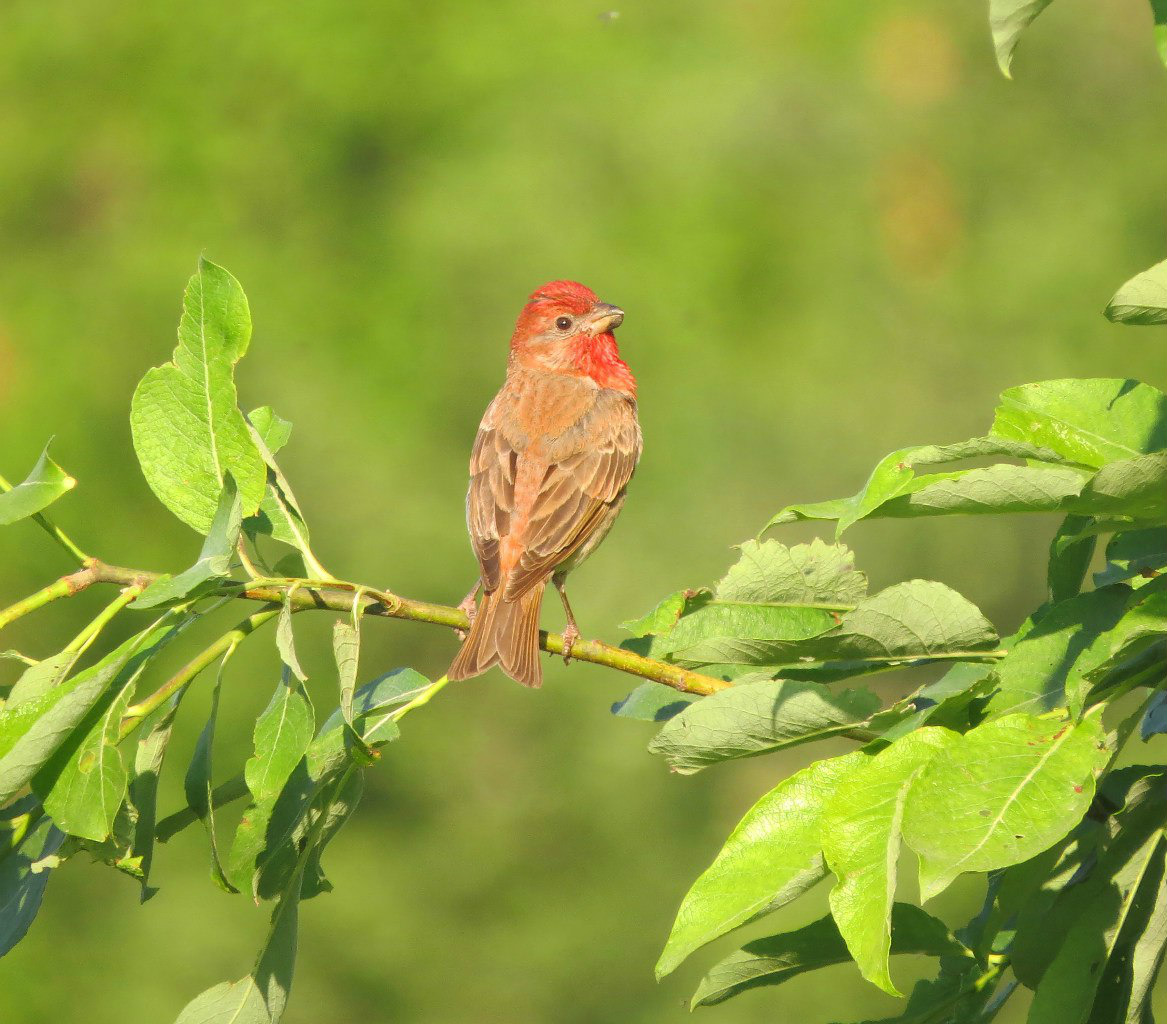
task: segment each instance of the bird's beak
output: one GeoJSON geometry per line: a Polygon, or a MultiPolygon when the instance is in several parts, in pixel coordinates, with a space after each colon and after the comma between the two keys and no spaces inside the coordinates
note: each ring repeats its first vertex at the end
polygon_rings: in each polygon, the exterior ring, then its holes
{"type": "Polygon", "coordinates": [[[624,311],[616,306],[604,303],[597,303],[587,320],[587,329],[593,336],[607,333],[620,326],[624,317],[624,311]]]}

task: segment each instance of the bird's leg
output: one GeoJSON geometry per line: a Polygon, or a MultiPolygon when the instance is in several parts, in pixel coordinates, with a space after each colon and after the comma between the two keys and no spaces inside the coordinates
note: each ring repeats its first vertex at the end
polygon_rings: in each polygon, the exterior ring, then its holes
{"type": "Polygon", "coordinates": [[[573,646],[579,640],[581,635],[572,612],[565,589],[565,576],[557,574],[552,577],[553,583],[561,598],[567,622],[562,635],[564,643],[563,657],[565,664],[569,663],[573,646]]]}
{"type": "MultiPolygon", "coordinates": [[[[457,607],[467,615],[469,625],[472,626],[477,614],[477,608],[476,599],[482,584],[480,577],[466,596],[457,607]]],[[[456,631],[460,639],[464,640],[468,634],[467,630],[458,629],[456,631]]]]}

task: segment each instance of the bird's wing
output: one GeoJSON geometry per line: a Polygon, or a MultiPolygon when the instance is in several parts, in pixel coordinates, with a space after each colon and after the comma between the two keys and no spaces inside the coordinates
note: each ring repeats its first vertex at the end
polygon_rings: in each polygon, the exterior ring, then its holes
{"type": "Polygon", "coordinates": [[[498,427],[493,402],[484,417],[473,446],[470,463],[470,484],[467,496],[467,522],[473,548],[480,565],[483,586],[488,591],[496,590],[500,582],[500,537],[508,535],[514,505],[514,488],[519,455],[498,427]]]}
{"type": "MultiPolygon", "coordinates": [[[[634,471],[640,454],[641,438],[633,402],[611,393],[610,400],[598,401],[578,423],[548,447],[548,463],[543,480],[525,516],[522,553],[506,577],[503,600],[516,600],[583,545],[596,529],[608,523],[607,511],[621,496],[634,471]]],[[[513,488],[514,474],[509,478],[513,488]]]]}

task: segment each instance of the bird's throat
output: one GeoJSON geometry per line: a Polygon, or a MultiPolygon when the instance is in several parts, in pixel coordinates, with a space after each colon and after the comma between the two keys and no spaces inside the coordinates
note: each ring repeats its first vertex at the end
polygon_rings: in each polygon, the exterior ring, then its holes
{"type": "Polygon", "coordinates": [[[615,390],[636,396],[636,380],[629,367],[620,357],[616,341],[612,332],[593,337],[585,335],[580,337],[573,347],[573,365],[575,369],[592,379],[601,387],[615,390]]]}

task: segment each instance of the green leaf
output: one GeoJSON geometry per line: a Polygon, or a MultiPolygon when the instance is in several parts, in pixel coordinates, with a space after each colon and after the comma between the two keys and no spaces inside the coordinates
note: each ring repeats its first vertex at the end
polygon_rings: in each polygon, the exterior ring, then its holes
{"type": "Polygon", "coordinates": [[[241,527],[241,502],[234,480],[228,471],[213,520],[195,565],[172,577],[163,577],[150,584],[134,602],[135,609],[147,609],[186,598],[201,591],[207,584],[228,577],[241,527]]]}
{"type": "Polygon", "coordinates": [[[268,535],[279,541],[295,546],[305,557],[307,564],[319,570],[311,550],[308,528],[290,485],[274,458],[275,453],[288,442],[293,425],[266,406],[249,413],[248,421],[253,440],[266,465],[266,487],[257,515],[248,519],[244,525],[253,541],[257,535],[268,535]]]}
{"type": "Polygon", "coordinates": [[[958,739],[958,734],[942,728],[923,727],[894,742],[841,781],[822,812],[821,831],[825,861],[838,880],[830,895],[831,913],[863,977],[891,995],[901,995],[891,980],[888,965],[891,937],[891,917],[901,836],[900,831],[904,806],[911,783],[935,755],[958,739]]]}
{"type": "Polygon", "coordinates": [[[49,445],[45,446],[39,459],[26,479],[7,492],[0,493],[0,526],[11,524],[40,512],[76,486],[77,481],[66,473],[48,455],[49,445]]]}
{"type": "Polygon", "coordinates": [[[1083,489],[1080,499],[1072,503],[1072,508],[1100,516],[1115,516],[1137,521],[1141,519],[1156,522],[1167,519],[1167,453],[1159,452],[1113,462],[1101,468],[1083,489]]]}
{"type": "Polygon", "coordinates": [[[1071,694],[1079,694],[1083,687],[1081,655],[1087,647],[1105,637],[1122,618],[1132,594],[1129,588],[1119,585],[1078,595],[1053,606],[1022,639],[1012,646],[993,672],[999,689],[987,705],[989,714],[996,717],[1017,712],[1040,713],[1067,705],[1071,694]]]}
{"type": "Polygon", "coordinates": [[[799,646],[798,654],[826,660],[866,659],[895,660],[904,658],[972,656],[996,646],[998,637],[991,624],[973,604],[957,592],[938,582],[915,580],[894,585],[860,602],[853,611],[846,613],[839,625],[799,646]]]}
{"type": "Polygon", "coordinates": [[[210,529],[228,471],[235,478],[244,516],[255,514],[266,488],[266,467],[237,403],[233,367],[246,352],[252,331],[248,303],[240,285],[226,270],[200,257],[198,269],[186,288],[173,361],[149,370],[135,390],[130,414],[134,445],[147,482],[161,502],[180,519],[204,535],[210,529]]]}
{"type": "Polygon", "coordinates": [[[230,881],[222,865],[215,822],[213,794],[213,749],[222,683],[225,668],[234,648],[228,648],[219,664],[212,694],[211,706],[208,718],[200,734],[184,780],[184,790],[188,804],[203,823],[208,836],[211,859],[211,876],[225,892],[234,893],[239,891],[230,881]]]}
{"type": "Polygon", "coordinates": [[[0,958],[21,941],[38,913],[53,863],[51,859],[57,852],[65,837],[48,818],[42,816],[32,826],[16,848],[0,858],[0,958]]]}
{"type": "Polygon", "coordinates": [[[1094,576],[1094,586],[1100,588],[1117,582],[1132,580],[1131,586],[1141,586],[1167,565],[1167,527],[1155,527],[1147,529],[1126,531],[1116,534],[1106,546],[1106,567],[1094,576]]]}
{"type": "Polygon", "coordinates": [[[1167,448],[1167,397],[1155,388],[1132,380],[1112,379],[1066,379],[1029,384],[1007,390],[1002,394],[991,432],[998,437],[1047,447],[1073,463],[1098,468],[1114,462],[1167,448]]]}
{"type": "Polygon", "coordinates": [[[730,687],[692,704],[668,721],[649,745],[650,752],[664,755],[673,771],[688,775],[721,761],[761,754],[838,734],[869,718],[879,707],[879,697],[867,690],[850,690],[834,695],[823,684],[785,680],[771,680],[730,687]]]}
{"type": "Polygon", "coordinates": [[[314,717],[310,700],[303,686],[285,665],[280,682],[267,708],[257,721],[254,732],[254,753],[245,766],[245,777],[252,799],[238,826],[228,860],[228,874],[239,890],[255,889],[258,862],[266,847],[268,831],[274,809],[284,787],[304,758],[313,737],[314,717]]]}
{"type": "Polygon", "coordinates": [[[1102,770],[1109,757],[1097,715],[1076,725],[1051,719],[1015,714],[980,725],[937,754],[913,783],[905,804],[902,829],[906,843],[919,855],[921,898],[927,900],[942,892],[959,874],[969,871],[987,871],[1024,861],[1052,845],[1078,823],[1093,798],[1096,773],[1102,770]]]}
{"type": "Polygon", "coordinates": [[[145,903],[157,890],[149,887],[149,876],[152,863],[157,817],[157,796],[160,774],[179,706],[188,689],[184,687],[170,696],[143,728],[143,735],[139,738],[136,749],[133,776],[129,784],[128,799],[134,810],[134,826],[132,853],[138,858],[141,872],[141,900],[145,903]]]}
{"type": "Polygon", "coordinates": [[[1157,51],[1161,62],[1167,67],[1167,0],[1150,0],[1154,19],[1154,27],[1153,32],[1157,51]]]}
{"type": "Polygon", "coordinates": [[[1158,938],[1152,935],[1136,965],[1132,956],[1160,898],[1167,845],[1159,828],[1148,833],[1141,830],[1119,838],[1094,869],[1100,882],[1084,886],[1076,901],[1080,911],[1038,984],[1028,1020],[1034,1024],[1079,1024],[1089,1019],[1143,1020],[1142,1009],[1162,951],[1146,948],[1158,938]],[[1137,980],[1138,1005],[1127,1007],[1122,988],[1137,980]],[[1091,1015],[1091,1007],[1104,1013],[1091,1015]]]}
{"type": "Polygon", "coordinates": [[[839,784],[871,758],[859,751],[818,762],[789,777],[760,799],[740,821],[709,868],[698,878],[684,898],[656,969],[658,979],[670,973],[691,953],[712,940],[795,899],[825,875],[819,825],[823,806],[839,784]]]}
{"type": "MultiPolygon", "coordinates": [[[[850,954],[833,920],[828,916],[794,931],[750,942],[715,966],[702,981],[693,998],[692,1006],[713,1005],[748,989],[781,984],[805,972],[850,961],[850,954]]],[[[891,953],[896,954],[914,953],[936,956],[957,956],[971,959],[969,952],[948,930],[944,924],[921,909],[908,904],[895,904],[892,913],[891,953]]]]}
{"type": "Polygon", "coordinates": [[[292,621],[293,610],[291,599],[292,595],[290,591],[285,597],[277,620],[276,639],[277,648],[283,663],[288,666],[298,679],[303,682],[308,678],[300,665],[296,654],[292,621]]]}
{"type": "Polygon", "coordinates": [[[350,620],[335,620],[333,631],[333,649],[338,671],[339,691],[339,708],[346,724],[346,733],[354,744],[368,757],[373,752],[363,744],[354,724],[354,696],[359,666],[361,617],[358,600],[354,599],[350,620]]]}
{"type": "Polygon", "coordinates": [[[865,574],[854,569],[854,554],[845,545],[828,545],[817,538],[810,543],[787,547],[773,540],[762,542],[751,540],[740,545],[741,557],[716,587],[715,596],[718,601],[735,601],[755,604],[774,602],[808,605],[823,604],[852,605],[866,594],[867,580],[865,574]]]}
{"type": "MultiPolygon", "coordinates": [[[[81,650],[64,650],[56,654],[30,665],[22,674],[10,691],[6,708],[13,712],[19,704],[41,697],[61,684],[81,656],[81,650]]],[[[0,725],[0,738],[5,734],[4,727],[0,725]]],[[[4,741],[0,739],[0,750],[4,741]]],[[[5,720],[0,716],[0,723],[5,720]]]]}
{"type": "Polygon", "coordinates": [[[1082,532],[1089,524],[1089,520],[1083,516],[1071,515],[1065,519],[1051,543],[1047,571],[1047,583],[1050,603],[1055,603],[1077,595],[1080,591],[1095,551],[1097,536],[1091,533],[1083,536],[1082,532]]]}
{"type": "Polygon", "coordinates": [[[626,718],[652,722],[664,722],[674,717],[690,704],[699,699],[697,695],[681,692],[660,683],[646,682],[637,687],[624,699],[612,705],[611,711],[615,715],[626,718]]]}
{"type": "Polygon", "coordinates": [[[1006,78],[1011,78],[1011,65],[1015,49],[1022,33],[1029,25],[1049,4],[1052,0],[990,0],[990,24],[998,65],[1006,78]]]}
{"type": "Polygon", "coordinates": [[[11,700],[0,712],[0,804],[8,801],[40,771],[78,729],[108,691],[119,689],[130,675],[138,671],[173,635],[172,627],[155,625],[128,640],[98,662],[63,682],[59,679],[74,663],[76,655],[62,653],[33,667],[29,672],[45,670],[36,683],[27,683],[20,700],[11,700]]]}
{"type": "Polygon", "coordinates": [[[363,772],[355,771],[348,774],[334,790],[322,810],[323,820],[320,827],[320,837],[308,857],[301,892],[301,899],[309,899],[321,893],[331,891],[332,887],[322,871],[321,858],[327,845],[353,814],[363,793],[364,777],[363,772]]]}
{"type": "Polygon", "coordinates": [[[1167,692],[1160,692],[1155,694],[1147,708],[1140,725],[1140,736],[1144,742],[1156,735],[1167,733],[1167,692]]]}
{"type": "Polygon", "coordinates": [[[668,632],[689,607],[692,600],[699,597],[704,604],[710,597],[710,591],[678,591],[665,598],[647,614],[639,619],[623,621],[621,628],[632,633],[636,637],[641,637],[668,632]]]}
{"type": "MultiPolygon", "coordinates": [[[[1138,325],[1154,325],[1167,323],[1167,261],[1163,261],[1134,277],[1121,286],[1106,308],[1105,315],[1110,321],[1138,325]]],[[[1151,0],[1156,16],[1156,36],[1162,56],[1165,52],[1164,45],[1167,36],[1164,27],[1167,23],[1167,5],[1161,0],[1151,0]]]]}
{"type": "MultiPolygon", "coordinates": [[[[1024,508],[1033,503],[1035,488],[1037,493],[1068,486],[1069,476],[1059,485],[1033,483],[1002,491],[1000,481],[973,476],[970,485],[953,483],[983,470],[916,476],[916,467],[950,464],[971,459],[998,456],[1056,462],[1062,461],[1054,451],[1031,444],[995,437],[982,437],[948,445],[924,445],[897,450],[884,457],[874,470],[862,490],[850,498],[807,505],[790,505],[772,517],[766,527],[806,519],[837,521],[837,536],[858,521],[875,515],[895,514],[901,516],[942,513],[947,511],[992,512],[1001,504],[1024,508]],[[917,509],[907,502],[908,497],[927,489],[927,494],[917,509]],[[949,496],[940,484],[947,484],[949,496]]],[[[1001,465],[993,470],[1023,470],[1027,467],[1001,465]]],[[[1060,473],[1070,473],[1080,488],[1081,476],[1069,470],[1056,470],[1060,473]]]]}

